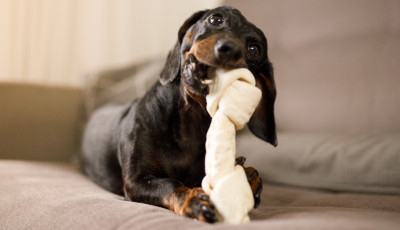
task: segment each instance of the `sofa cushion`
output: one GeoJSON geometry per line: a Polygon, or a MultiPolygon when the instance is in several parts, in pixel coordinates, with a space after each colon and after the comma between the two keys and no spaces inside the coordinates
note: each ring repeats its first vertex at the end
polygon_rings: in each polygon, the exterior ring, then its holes
{"type": "Polygon", "coordinates": [[[110,193],[99,187],[82,174],[74,166],[63,164],[0,160],[0,223],[1,229],[69,229],[135,229],[139,230],[156,229],[164,230],[175,229],[221,230],[242,229],[250,230],[257,229],[269,229],[273,230],[292,229],[322,230],[329,229],[362,229],[366,230],[385,229],[397,229],[400,224],[399,214],[400,210],[400,196],[394,196],[355,194],[338,194],[264,184],[260,207],[250,213],[252,222],[235,226],[224,224],[218,224],[212,225],[177,216],[169,210],[145,204],[124,201],[122,197],[110,193]]]}
{"type": "Polygon", "coordinates": [[[400,120],[400,64],[400,2],[389,0],[320,1],[316,0],[290,1],[273,0],[265,1],[251,0],[247,1],[227,0],[224,2],[237,8],[251,21],[262,29],[267,36],[271,61],[274,65],[277,92],[276,107],[276,116],[278,131],[278,146],[275,150],[263,142],[252,141],[247,138],[241,142],[245,147],[241,151],[248,151],[250,163],[255,165],[267,181],[343,191],[353,191],[395,193],[400,193],[400,150],[399,146],[400,120]]]}
{"type": "Polygon", "coordinates": [[[263,1],[251,0],[247,1],[227,0],[224,3],[236,7],[251,21],[266,33],[269,44],[270,59],[274,66],[277,91],[276,110],[277,125],[279,129],[287,131],[348,133],[400,131],[400,76],[400,5],[399,1],[384,0],[380,1],[370,0],[359,0],[349,1],[345,0],[331,1],[306,0],[300,1],[283,1],[277,0],[263,1]]]}
{"type": "Polygon", "coordinates": [[[400,133],[370,134],[334,135],[330,133],[309,133],[287,132],[278,133],[279,145],[275,148],[252,135],[249,131],[244,131],[237,137],[238,155],[245,155],[248,159],[248,164],[255,167],[260,173],[263,180],[270,182],[338,191],[367,192],[393,194],[400,194],[400,133]]]}

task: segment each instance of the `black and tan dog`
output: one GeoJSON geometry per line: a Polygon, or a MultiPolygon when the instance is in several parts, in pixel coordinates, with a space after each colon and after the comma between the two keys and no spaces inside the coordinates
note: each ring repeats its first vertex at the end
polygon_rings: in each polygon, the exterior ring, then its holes
{"type": "MultiPolygon", "coordinates": [[[[84,171],[91,179],[104,188],[115,193],[124,195],[126,200],[151,204],[167,208],[180,215],[198,219],[203,221],[212,222],[216,220],[215,210],[208,197],[199,186],[205,174],[205,147],[206,135],[211,119],[205,108],[208,86],[202,82],[211,77],[217,67],[229,69],[243,67],[248,68],[256,78],[256,86],[262,90],[262,99],[248,124],[249,129],[258,137],[274,145],[277,144],[273,109],[276,93],[272,67],[267,55],[267,42],[263,32],[245,19],[238,10],[230,7],[221,7],[211,10],[197,12],[184,22],[178,33],[178,41],[169,54],[165,66],[160,75],[160,79],[143,98],[134,101],[128,105],[103,107],[95,112],[87,125],[83,141],[82,158],[84,171]]],[[[255,206],[259,205],[262,184],[256,169],[245,168],[256,202],[255,206]]],[[[239,157],[236,162],[243,166],[244,158],[239,157]]]]}

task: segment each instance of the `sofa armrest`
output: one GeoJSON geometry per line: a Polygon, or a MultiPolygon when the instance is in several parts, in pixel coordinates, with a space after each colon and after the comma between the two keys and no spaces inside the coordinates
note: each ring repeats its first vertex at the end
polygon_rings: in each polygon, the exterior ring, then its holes
{"type": "Polygon", "coordinates": [[[0,83],[0,158],[7,159],[20,159],[35,160],[58,161],[68,161],[79,149],[80,131],[83,112],[83,98],[82,89],[71,87],[51,86],[20,83],[0,83]]]}

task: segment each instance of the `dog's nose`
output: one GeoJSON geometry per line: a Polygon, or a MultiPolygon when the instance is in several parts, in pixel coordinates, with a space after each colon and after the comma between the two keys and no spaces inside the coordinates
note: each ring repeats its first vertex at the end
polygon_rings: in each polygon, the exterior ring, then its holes
{"type": "Polygon", "coordinates": [[[238,60],[242,58],[242,49],[239,43],[233,40],[229,39],[222,39],[218,41],[217,42],[214,47],[214,50],[216,57],[221,64],[226,65],[235,64],[238,60]]]}

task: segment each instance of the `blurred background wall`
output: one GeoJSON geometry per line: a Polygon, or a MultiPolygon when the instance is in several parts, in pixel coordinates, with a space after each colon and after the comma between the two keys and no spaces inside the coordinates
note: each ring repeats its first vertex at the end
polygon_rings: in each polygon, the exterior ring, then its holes
{"type": "Polygon", "coordinates": [[[126,0],[0,0],[0,81],[24,82],[80,86],[84,80],[84,75],[108,68],[122,67],[133,63],[160,56],[165,56],[176,40],[178,28],[186,18],[196,11],[217,6],[222,2],[218,0],[204,0],[200,1],[190,0],[148,0],[144,1],[126,0]]]}

